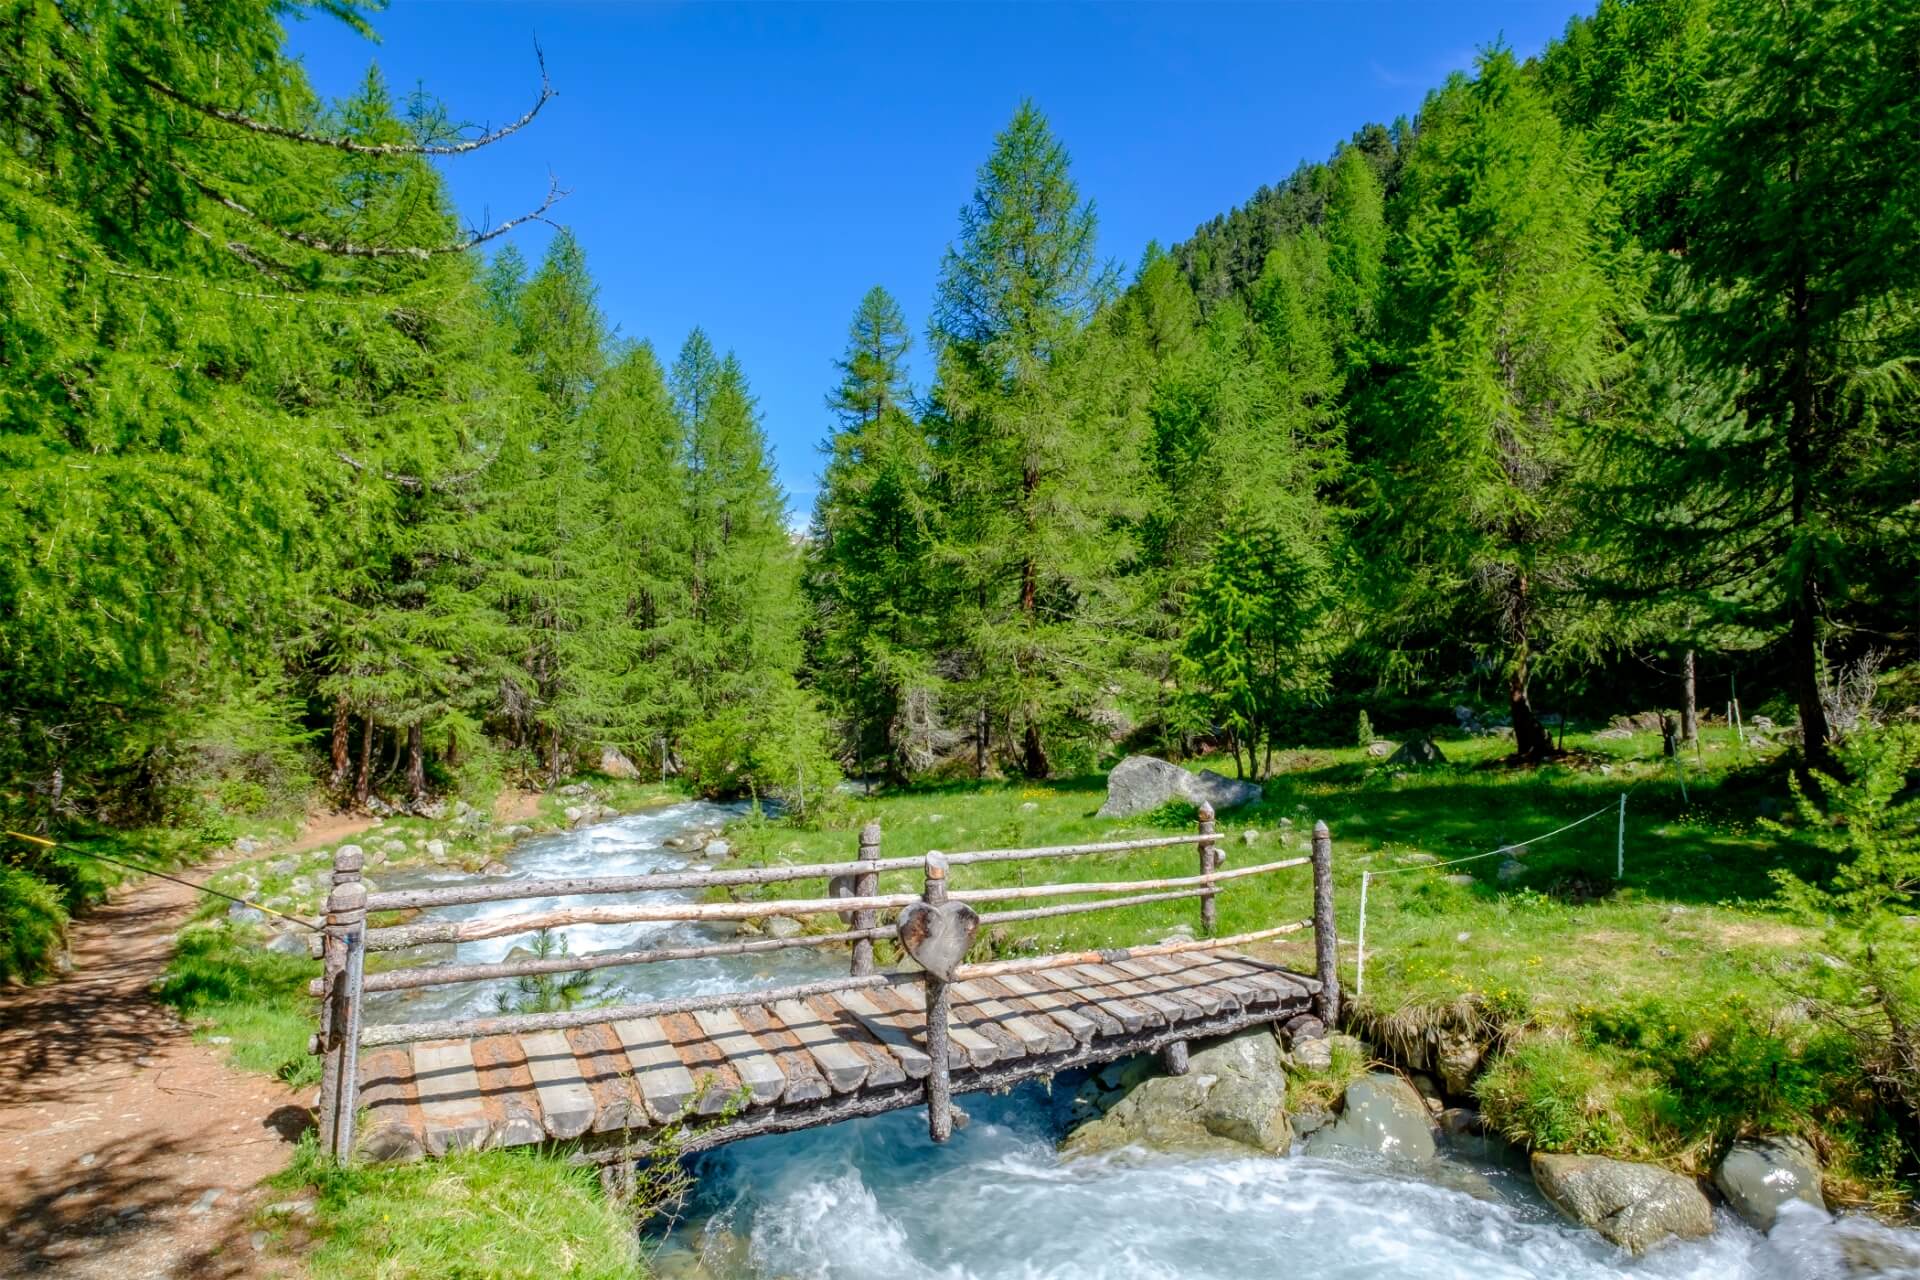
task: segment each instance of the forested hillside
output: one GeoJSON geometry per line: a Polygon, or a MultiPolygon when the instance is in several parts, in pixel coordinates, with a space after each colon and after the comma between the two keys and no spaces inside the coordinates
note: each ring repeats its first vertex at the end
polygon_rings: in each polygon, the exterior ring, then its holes
{"type": "MultiPolygon", "coordinates": [[[[0,43],[0,548],[0,818],[32,832],[162,821],[208,828],[321,796],[344,806],[427,805],[436,795],[556,779],[611,748],[708,793],[820,798],[847,771],[1073,774],[1132,744],[1170,752],[1223,743],[1256,772],[1275,748],[1351,737],[1357,709],[1416,728],[1460,703],[1510,725],[1521,761],[1552,751],[1540,713],[1673,705],[1682,659],[1792,710],[1814,765],[1859,715],[1874,673],[1911,669],[1920,601],[1920,254],[1920,4],[1749,0],[1608,0],[1533,62],[1493,47],[1407,121],[1377,125],[1117,280],[1066,152],[1031,103],[995,139],[943,260],[917,388],[905,376],[916,333],[883,288],[860,303],[825,411],[832,433],[809,536],[792,538],[746,370],[693,317],[675,354],[615,339],[598,307],[586,253],[562,230],[534,263],[515,246],[516,227],[565,218],[558,192],[530,192],[526,216],[470,228],[450,205],[439,167],[539,121],[550,90],[530,58],[528,117],[488,135],[371,77],[351,101],[319,101],[283,47],[284,4],[14,1],[0,43]]],[[[4,872],[8,899],[43,898],[69,879],[57,857],[30,855],[4,872]]],[[[363,25],[359,8],[312,6],[363,25]]]]}
{"type": "Polygon", "coordinates": [[[1168,252],[1149,247],[1129,286],[1113,289],[1089,253],[1093,219],[1043,118],[1026,106],[997,142],[947,261],[929,339],[936,376],[916,402],[897,373],[907,335],[884,293],[861,305],[833,404],[843,412],[810,546],[813,681],[846,731],[846,755],[909,776],[938,762],[1040,774],[1085,766],[1118,739],[1175,752],[1208,739],[1258,770],[1274,746],[1347,739],[1365,709],[1409,729],[1451,721],[1451,708],[1511,729],[1521,762],[1554,750],[1542,715],[1679,706],[1697,675],[1708,708],[1740,696],[1798,724],[1809,764],[1830,767],[1832,743],[1874,709],[1911,706],[1920,566],[1920,299],[1914,228],[1920,225],[1920,20],[1912,3],[1781,5],[1752,0],[1609,0],[1529,63],[1496,46],[1429,96],[1417,119],[1363,127],[1325,163],[1308,164],[1168,252]]]}

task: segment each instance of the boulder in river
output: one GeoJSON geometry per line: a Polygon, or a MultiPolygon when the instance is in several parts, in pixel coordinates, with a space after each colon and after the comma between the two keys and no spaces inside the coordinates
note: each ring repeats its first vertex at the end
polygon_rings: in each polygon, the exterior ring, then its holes
{"type": "Polygon", "coordinates": [[[1795,1136],[1777,1136],[1735,1143],[1712,1174],[1714,1183],[1741,1218],[1762,1233],[1771,1230],[1783,1205],[1791,1200],[1799,1200],[1824,1213],[1827,1209],[1822,1195],[1820,1163],[1808,1142],[1795,1136]]]}
{"type": "Polygon", "coordinates": [[[1568,1218],[1592,1229],[1611,1242],[1637,1255],[1670,1237],[1695,1240],[1712,1234],[1712,1210],[1705,1196],[1691,1179],[1657,1166],[1615,1160],[1603,1157],[1535,1152],[1530,1165],[1539,1190],[1568,1218]]]}
{"type": "Polygon", "coordinates": [[[1425,1101],[1407,1080],[1394,1072],[1374,1072],[1348,1086],[1339,1120],[1313,1134],[1307,1153],[1321,1157],[1343,1151],[1373,1153],[1421,1163],[1433,1160],[1436,1150],[1432,1117],[1425,1101]]]}
{"type": "Polygon", "coordinates": [[[1196,775],[1179,766],[1152,756],[1138,755],[1125,757],[1109,774],[1107,799],[1096,816],[1104,817],[1126,817],[1149,812],[1173,800],[1211,803],[1217,811],[1258,800],[1263,792],[1257,784],[1232,780],[1208,770],[1196,775]]]}
{"type": "Polygon", "coordinates": [[[1170,1076],[1155,1073],[1155,1058],[1145,1056],[1107,1066],[1090,1078],[1079,1100],[1094,1116],[1068,1136],[1062,1150],[1075,1155],[1103,1153],[1131,1146],[1180,1151],[1244,1151],[1245,1147],[1282,1155],[1292,1147],[1292,1130],[1286,1111],[1286,1080],[1280,1048],[1271,1031],[1261,1026],[1194,1048],[1186,1075],[1170,1076]]]}

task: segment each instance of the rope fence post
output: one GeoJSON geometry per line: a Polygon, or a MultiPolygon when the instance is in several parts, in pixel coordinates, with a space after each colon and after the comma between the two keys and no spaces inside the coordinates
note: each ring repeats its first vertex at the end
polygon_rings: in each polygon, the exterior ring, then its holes
{"type": "MultiPolygon", "coordinates": [[[[1217,930],[1217,892],[1209,878],[1206,891],[1200,898],[1201,937],[1213,937],[1217,930]]],[[[1217,844],[1203,840],[1199,845],[1200,875],[1210,878],[1219,864],[1219,851],[1217,844]]],[[[1209,802],[1203,800],[1197,812],[1198,830],[1203,837],[1215,834],[1215,810],[1209,802]]]]}
{"type": "Polygon", "coordinates": [[[1315,998],[1315,1011],[1329,1031],[1337,1026],[1340,1007],[1340,995],[1337,971],[1337,941],[1334,919],[1334,888],[1331,861],[1331,835],[1324,820],[1315,822],[1312,837],[1312,863],[1314,879],[1314,926],[1316,949],[1316,975],[1321,987],[1315,998]]]}
{"type": "MultiPolygon", "coordinates": [[[[878,821],[869,821],[859,832],[859,862],[871,867],[878,862],[881,850],[882,830],[878,821]]],[[[875,970],[873,939],[861,938],[854,942],[852,950],[851,976],[870,976],[875,970]]],[[[878,869],[863,869],[857,875],[855,883],[856,896],[866,898],[876,896],[878,888],[878,869]]],[[[873,908],[853,912],[852,927],[856,930],[871,930],[877,926],[878,914],[873,908]]]]}
{"type": "Polygon", "coordinates": [[[1627,793],[1623,791],[1619,797],[1617,837],[1617,857],[1616,882],[1624,882],[1624,854],[1627,793]]]}
{"type": "Polygon", "coordinates": [[[1366,954],[1365,944],[1368,891],[1371,873],[1364,871],[1360,889],[1358,921],[1356,943],[1356,986],[1355,995],[1356,1001],[1364,998],[1364,981],[1366,954]]]}

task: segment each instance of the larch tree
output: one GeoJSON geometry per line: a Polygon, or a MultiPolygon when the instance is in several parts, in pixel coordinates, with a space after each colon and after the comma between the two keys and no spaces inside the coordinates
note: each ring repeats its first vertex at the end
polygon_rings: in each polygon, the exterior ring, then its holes
{"type": "Polygon", "coordinates": [[[956,699],[976,722],[976,763],[983,768],[996,725],[1015,744],[1020,768],[1031,777],[1050,773],[1049,733],[1085,737],[1105,688],[1104,653],[1121,600],[1114,574],[1127,536],[1115,516],[1137,504],[1137,449],[1102,414],[1096,364],[1086,356],[1086,325],[1109,288],[1095,257],[1095,217],[1070,178],[1068,154],[1031,103],[1025,103],[997,139],[942,266],[930,332],[938,370],[930,428],[945,514],[939,555],[952,574],[951,664],[956,699]]]}
{"type": "Polygon", "coordinates": [[[1581,566],[1571,514],[1574,467],[1614,376],[1622,308],[1594,225],[1605,207],[1603,186],[1509,52],[1484,55],[1474,80],[1458,77],[1428,99],[1403,176],[1382,321],[1383,362],[1357,447],[1366,461],[1354,529],[1377,607],[1378,634],[1404,658],[1411,639],[1422,634],[1463,642],[1501,673],[1519,760],[1539,760],[1551,754],[1552,742],[1531,705],[1532,682],[1540,662],[1581,637],[1581,566]]]}

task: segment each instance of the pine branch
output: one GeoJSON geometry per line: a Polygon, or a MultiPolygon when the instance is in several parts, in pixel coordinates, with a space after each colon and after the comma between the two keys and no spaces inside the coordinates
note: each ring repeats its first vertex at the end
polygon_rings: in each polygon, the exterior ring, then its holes
{"type": "Polygon", "coordinates": [[[223,193],[200,178],[182,171],[182,175],[205,197],[242,216],[290,243],[333,256],[370,259],[409,258],[424,261],[436,256],[461,253],[506,234],[517,227],[533,221],[552,223],[545,215],[560,200],[571,194],[551,179],[548,193],[542,205],[528,213],[507,220],[486,231],[472,231],[463,239],[450,244],[422,246],[393,246],[358,244],[351,241],[335,241],[278,226],[236,199],[223,193]]]}

